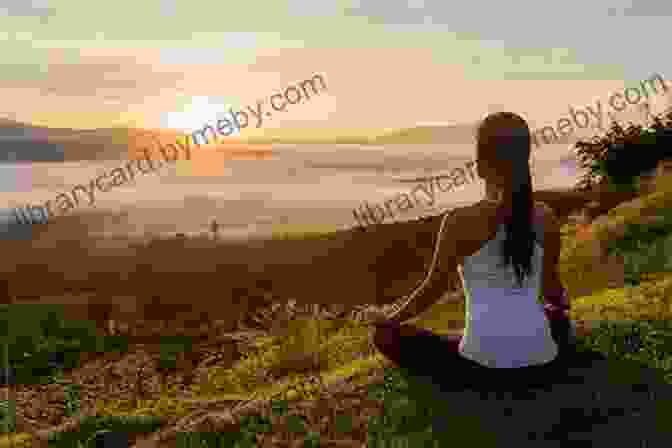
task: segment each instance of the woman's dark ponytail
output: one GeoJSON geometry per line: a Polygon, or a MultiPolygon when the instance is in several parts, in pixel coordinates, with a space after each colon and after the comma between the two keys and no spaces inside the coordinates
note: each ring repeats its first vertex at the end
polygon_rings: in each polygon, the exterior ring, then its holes
{"type": "Polygon", "coordinates": [[[517,114],[506,112],[498,112],[485,118],[479,127],[477,134],[478,152],[487,159],[511,169],[511,200],[512,214],[505,224],[506,238],[503,243],[502,252],[504,267],[512,265],[518,281],[518,286],[522,287],[523,279],[532,273],[532,259],[535,237],[532,225],[532,215],[533,203],[531,175],[529,161],[531,149],[531,133],[525,120],[517,114]]]}
{"type": "Polygon", "coordinates": [[[505,266],[513,265],[519,287],[522,287],[523,280],[533,272],[531,264],[534,247],[535,236],[532,226],[532,214],[533,202],[531,176],[528,163],[524,166],[518,165],[519,172],[514,173],[514,184],[512,190],[512,213],[511,220],[505,224],[506,237],[502,246],[503,261],[505,266]]]}

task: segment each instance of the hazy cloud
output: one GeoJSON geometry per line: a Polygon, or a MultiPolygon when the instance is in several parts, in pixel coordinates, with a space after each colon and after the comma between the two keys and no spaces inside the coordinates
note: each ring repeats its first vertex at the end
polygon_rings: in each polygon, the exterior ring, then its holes
{"type": "Polygon", "coordinates": [[[183,77],[183,73],[163,70],[159,71],[155,66],[139,62],[135,57],[87,57],[81,59],[79,63],[66,63],[55,60],[41,64],[7,64],[3,66],[4,70],[0,74],[0,82],[4,88],[22,88],[37,89],[41,94],[65,97],[94,97],[111,101],[135,103],[149,96],[157,96],[167,89],[174,90],[183,77]]]}
{"type": "Polygon", "coordinates": [[[553,18],[570,15],[578,17],[588,15],[608,16],[611,10],[620,3],[622,7],[628,6],[630,2],[625,0],[618,0],[607,3],[589,3],[577,0],[568,0],[554,5],[533,0],[524,0],[516,2],[486,2],[478,0],[456,4],[442,0],[359,0],[357,6],[344,9],[346,15],[365,16],[375,21],[391,24],[419,24],[428,23],[439,24],[453,24],[461,22],[467,18],[471,19],[469,25],[482,29],[492,26],[504,27],[514,22],[525,22],[532,26],[536,25],[551,26],[555,24],[553,18]]]}
{"type": "Polygon", "coordinates": [[[639,17],[657,17],[672,16],[672,3],[663,1],[645,1],[639,0],[636,5],[634,3],[622,11],[624,16],[639,17]]]}
{"type": "Polygon", "coordinates": [[[56,9],[48,6],[48,0],[3,0],[0,4],[0,15],[4,15],[12,17],[34,17],[47,18],[55,14],[56,9]]]}

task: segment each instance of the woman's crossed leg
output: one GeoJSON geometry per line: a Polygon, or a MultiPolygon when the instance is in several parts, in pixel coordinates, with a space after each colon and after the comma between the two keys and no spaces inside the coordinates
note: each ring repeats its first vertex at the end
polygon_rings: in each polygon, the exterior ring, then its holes
{"type": "Polygon", "coordinates": [[[476,386],[480,388],[486,386],[523,386],[542,385],[552,382],[555,378],[562,360],[558,357],[547,364],[515,368],[488,368],[464,357],[459,352],[459,345],[463,334],[439,335],[428,330],[411,325],[394,322],[384,322],[376,326],[374,344],[383,355],[397,365],[413,374],[430,378],[436,385],[454,387],[476,386]]]}

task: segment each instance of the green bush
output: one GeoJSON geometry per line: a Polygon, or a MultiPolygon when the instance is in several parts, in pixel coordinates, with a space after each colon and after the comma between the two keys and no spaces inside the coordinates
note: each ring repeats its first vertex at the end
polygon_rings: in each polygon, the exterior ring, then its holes
{"type": "Polygon", "coordinates": [[[656,116],[651,127],[647,128],[631,123],[626,129],[614,121],[605,136],[597,136],[588,141],[580,141],[575,144],[576,153],[582,168],[587,168],[588,172],[580,179],[576,186],[580,190],[590,189],[602,178],[606,178],[609,184],[619,190],[632,191],[636,189],[636,177],[644,171],[655,168],[659,160],[672,157],[672,148],[669,143],[672,138],[672,112],[664,116],[656,116]]]}

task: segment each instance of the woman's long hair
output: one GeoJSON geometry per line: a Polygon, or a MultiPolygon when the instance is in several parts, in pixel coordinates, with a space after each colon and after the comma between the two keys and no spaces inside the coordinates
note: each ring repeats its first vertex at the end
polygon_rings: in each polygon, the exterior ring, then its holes
{"type": "Polygon", "coordinates": [[[511,190],[512,217],[505,224],[506,237],[502,247],[503,267],[513,265],[519,288],[522,284],[525,277],[531,275],[532,271],[531,261],[534,249],[535,235],[532,228],[532,213],[533,204],[531,174],[529,163],[531,144],[531,137],[529,128],[525,120],[518,115],[508,112],[500,112],[487,116],[478,128],[477,139],[479,153],[500,164],[510,164],[512,185],[511,190]]]}

